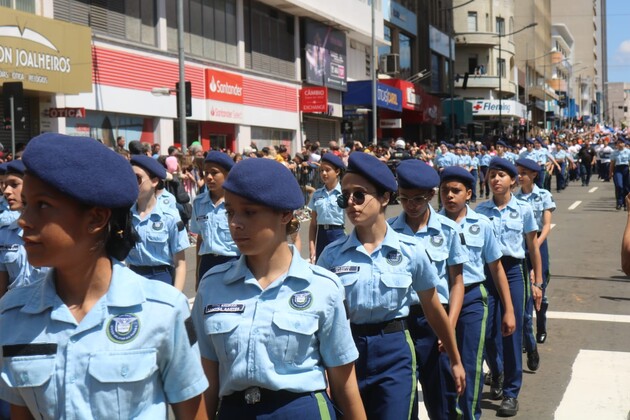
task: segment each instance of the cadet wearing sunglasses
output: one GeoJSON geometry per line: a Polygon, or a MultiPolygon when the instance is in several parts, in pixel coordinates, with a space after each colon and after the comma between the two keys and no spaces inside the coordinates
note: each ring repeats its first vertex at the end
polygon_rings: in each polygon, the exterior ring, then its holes
{"type": "Polygon", "coordinates": [[[408,307],[422,302],[427,318],[442,341],[450,359],[458,393],[465,387],[465,376],[452,329],[436,292],[437,274],[421,245],[403,241],[400,235],[387,225],[385,211],[391,195],[397,188],[396,180],[386,165],[373,156],[360,152],[353,152],[349,158],[348,171],[342,181],[342,194],[338,199],[339,206],[345,209],[348,218],[355,228],[345,240],[339,240],[326,247],[317,263],[338,275],[345,289],[349,316],[354,340],[359,352],[356,368],[359,387],[366,411],[374,419],[395,419],[410,418],[413,409],[417,383],[414,347],[407,326],[408,307]]]}

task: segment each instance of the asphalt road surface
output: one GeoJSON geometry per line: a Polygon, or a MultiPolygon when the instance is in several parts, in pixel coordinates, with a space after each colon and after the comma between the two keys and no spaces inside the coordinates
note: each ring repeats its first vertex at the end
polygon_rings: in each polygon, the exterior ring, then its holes
{"type": "MultiPolygon", "coordinates": [[[[538,372],[524,371],[523,386],[519,397],[520,409],[516,419],[601,420],[628,419],[630,410],[630,279],[620,270],[620,244],[627,217],[625,212],[615,210],[613,184],[597,180],[595,176],[588,187],[581,187],[579,182],[574,182],[561,193],[552,192],[558,208],[553,214],[550,238],[551,280],[549,289],[548,340],[539,347],[541,362],[538,372]]],[[[190,298],[194,298],[194,246],[187,251],[188,273],[185,293],[190,298]]],[[[489,400],[487,386],[484,390],[482,405],[484,418],[495,417],[500,402],[489,400]]],[[[308,222],[301,227],[302,257],[307,255],[308,222]]],[[[399,214],[402,208],[398,205],[392,205],[387,212],[389,217],[399,214]]],[[[426,414],[421,412],[421,419],[427,419],[426,414]]],[[[346,233],[353,227],[348,223],[346,233]]]]}

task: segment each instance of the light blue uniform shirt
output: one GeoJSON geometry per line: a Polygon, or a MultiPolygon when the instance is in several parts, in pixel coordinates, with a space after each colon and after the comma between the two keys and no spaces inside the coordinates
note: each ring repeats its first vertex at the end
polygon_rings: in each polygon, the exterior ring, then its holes
{"type": "Polygon", "coordinates": [[[466,155],[462,155],[458,156],[458,165],[466,168],[471,165],[471,160],[470,156],[466,155]]]}
{"type": "Polygon", "coordinates": [[[535,149],[537,160],[537,162],[541,165],[545,165],[549,160],[550,152],[545,148],[541,148],[539,149],[535,149]]]}
{"type": "Polygon", "coordinates": [[[350,321],[355,324],[373,324],[409,316],[409,306],[420,303],[417,293],[435,287],[440,283],[436,270],[431,263],[423,246],[418,243],[405,242],[403,236],[388,227],[384,240],[370,255],[358,239],[355,230],[347,237],[338,240],[328,245],[316,263],[338,275],[345,289],[350,321]]]}
{"type": "Polygon", "coordinates": [[[308,204],[309,208],[317,213],[317,225],[344,225],[344,211],[337,205],[337,198],[341,193],[341,186],[339,181],[333,190],[328,191],[325,186],[316,190],[313,194],[308,204]]]}
{"type": "Polygon", "coordinates": [[[506,206],[501,210],[498,209],[493,200],[484,201],[477,206],[475,210],[479,213],[488,217],[492,223],[499,239],[502,255],[520,259],[525,259],[525,243],[524,234],[538,230],[538,225],[534,217],[533,211],[531,207],[527,202],[518,199],[513,195],[506,206]]]}
{"type": "MultiPolygon", "coordinates": [[[[493,226],[488,218],[474,211],[467,204],[467,215],[460,221],[460,225],[465,242],[465,247],[468,252],[469,261],[463,267],[463,277],[465,286],[482,282],[486,279],[484,268],[486,264],[500,259],[502,255],[500,247],[494,231],[493,226]]],[[[445,216],[444,209],[439,213],[445,216]]]]}
{"type": "Polygon", "coordinates": [[[190,244],[186,230],[182,223],[178,211],[156,204],[150,214],[141,219],[137,211],[137,203],[131,207],[132,223],[138,234],[140,239],[131,250],[125,261],[129,266],[148,266],[173,265],[175,254],[190,247],[190,244]]]}
{"type": "Polygon", "coordinates": [[[567,159],[568,155],[568,153],[564,150],[559,150],[554,153],[552,153],[552,155],[554,158],[559,164],[563,162],[567,159]]]}
{"type": "Polygon", "coordinates": [[[516,197],[529,203],[532,208],[536,222],[538,226],[538,231],[541,231],[543,227],[543,215],[545,210],[548,210],[552,212],[556,209],[556,205],[550,192],[545,189],[541,189],[534,184],[533,191],[529,194],[525,194],[519,189],[515,194],[516,197]]]}
{"type": "Polygon", "coordinates": [[[478,170],[479,164],[480,164],[479,159],[477,156],[473,156],[475,157],[470,157],[470,166],[472,166],[472,169],[470,170],[478,170]]]}
{"type": "Polygon", "coordinates": [[[2,194],[0,201],[0,228],[4,226],[8,226],[15,221],[20,217],[20,211],[11,211],[8,206],[6,200],[2,194]]]}
{"type": "Polygon", "coordinates": [[[8,291],[0,303],[0,331],[12,331],[0,335],[3,354],[0,385],[0,398],[16,405],[27,406],[36,419],[105,419],[118,418],[167,419],[167,403],[182,402],[202,393],[208,386],[200,361],[199,352],[193,334],[186,333],[192,328],[187,298],[175,289],[161,282],[146,280],[117,262],[112,262],[113,272],[108,290],[79,323],[56,293],[53,269],[42,281],[8,291]],[[16,351],[21,346],[22,355],[16,351]]]}
{"type": "Polygon", "coordinates": [[[192,216],[190,222],[190,228],[191,232],[201,235],[202,241],[199,251],[199,255],[210,254],[216,254],[226,256],[235,256],[239,255],[238,249],[231,236],[229,229],[229,225],[224,201],[215,206],[208,192],[196,196],[193,202],[192,216]]]}
{"type": "Polygon", "coordinates": [[[520,153],[519,158],[528,159],[532,160],[533,161],[538,162],[538,158],[539,154],[538,155],[537,151],[532,149],[532,151],[530,151],[526,150],[520,153]]]}
{"type": "Polygon", "coordinates": [[[451,152],[450,151],[446,153],[437,157],[436,160],[436,166],[439,168],[443,168],[451,166],[455,166],[457,163],[457,156],[451,152]]]}
{"type": "Polygon", "coordinates": [[[615,150],[611,155],[611,162],[614,162],[616,166],[623,165],[628,165],[630,160],[630,150],[626,148],[622,149],[624,150],[615,150]]]}
{"type": "Polygon", "coordinates": [[[25,285],[30,282],[30,277],[33,267],[28,263],[27,256],[23,243],[22,234],[22,230],[19,226],[16,220],[9,225],[0,228],[0,271],[7,272],[9,282],[8,289],[25,285]]]}
{"type": "Polygon", "coordinates": [[[429,205],[428,210],[430,214],[428,223],[417,232],[413,232],[406,222],[406,217],[404,212],[399,216],[389,219],[388,222],[395,231],[401,234],[401,240],[407,241],[420,243],[425,249],[438,274],[439,282],[436,287],[441,303],[445,304],[449,303],[450,289],[448,266],[468,263],[468,254],[462,243],[459,235],[460,229],[456,223],[444,216],[439,214],[429,205]]]}
{"type": "Polygon", "coordinates": [[[489,164],[493,156],[492,156],[487,153],[486,154],[482,154],[479,158],[480,166],[489,166],[489,164]]]}
{"type": "Polygon", "coordinates": [[[199,341],[201,357],[219,362],[220,397],[255,386],[272,390],[283,390],[300,393],[322,390],[327,386],[325,368],[350,364],[358,358],[358,352],[353,341],[344,305],[344,289],[335,275],[302,259],[295,247],[291,246],[293,257],[288,272],[263,290],[247,266],[245,257],[214,267],[205,274],[200,283],[193,309],[193,320],[199,341]]]}
{"type": "Polygon", "coordinates": [[[518,159],[518,155],[512,152],[506,151],[503,157],[509,161],[514,164],[514,162],[518,159]]]}
{"type": "Polygon", "coordinates": [[[162,206],[166,208],[177,209],[176,203],[177,205],[176,197],[165,188],[166,189],[163,189],[160,195],[156,197],[157,200],[160,206],[162,206]]]}

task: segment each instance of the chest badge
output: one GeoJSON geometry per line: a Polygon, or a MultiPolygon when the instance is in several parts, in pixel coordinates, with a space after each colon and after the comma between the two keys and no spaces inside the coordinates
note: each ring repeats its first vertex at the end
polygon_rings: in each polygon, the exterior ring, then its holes
{"type": "Polygon", "coordinates": [[[469,231],[472,235],[476,235],[479,234],[480,230],[480,226],[476,224],[469,226],[469,231]]]}
{"type": "Polygon", "coordinates": [[[431,244],[436,247],[440,247],[444,243],[444,239],[442,236],[438,235],[434,236],[431,236],[430,241],[431,244]]]}
{"type": "Polygon", "coordinates": [[[293,294],[290,299],[290,305],[293,309],[298,310],[304,310],[310,307],[313,299],[310,291],[304,291],[298,292],[293,294]]]}
{"type": "Polygon", "coordinates": [[[167,205],[170,203],[170,199],[168,198],[164,198],[163,201],[164,204],[167,205]]]}
{"type": "Polygon", "coordinates": [[[107,326],[107,337],[113,342],[119,344],[125,344],[135,339],[139,331],[140,325],[138,317],[134,314],[123,314],[112,317],[107,326]]]}
{"type": "Polygon", "coordinates": [[[164,225],[162,221],[156,221],[152,223],[152,226],[153,230],[160,230],[162,229],[164,225]]]}
{"type": "Polygon", "coordinates": [[[509,217],[513,219],[518,219],[519,215],[519,213],[515,211],[511,211],[513,212],[510,212],[509,217]]]}
{"type": "Polygon", "coordinates": [[[402,261],[402,255],[399,251],[395,250],[389,252],[386,256],[386,260],[388,264],[393,265],[399,265],[402,261]]]}

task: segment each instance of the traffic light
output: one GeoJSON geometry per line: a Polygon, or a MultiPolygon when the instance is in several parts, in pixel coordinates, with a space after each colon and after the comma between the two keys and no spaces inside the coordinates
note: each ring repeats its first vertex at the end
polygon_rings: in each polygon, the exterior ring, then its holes
{"type": "MultiPolygon", "coordinates": [[[[186,80],[185,85],[185,113],[186,117],[192,116],[192,105],[191,101],[192,97],[191,92],[191,82],[186,80]]],[[[177,105],[178,103],[177,110],[178,118],[180,117],[179,112],[179,98],[180,92],[179,87],[181,83],[177,82],[176,85],[177,105]]]]}

